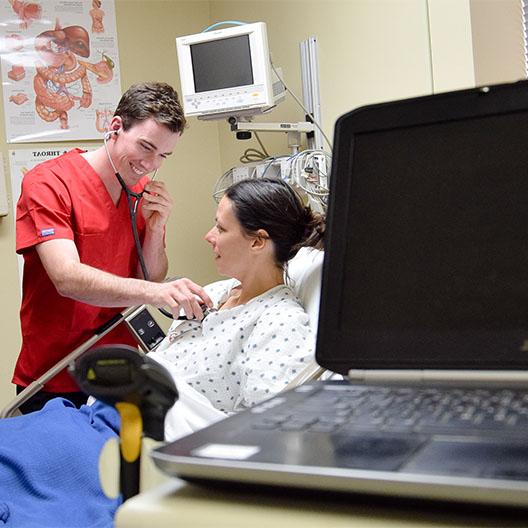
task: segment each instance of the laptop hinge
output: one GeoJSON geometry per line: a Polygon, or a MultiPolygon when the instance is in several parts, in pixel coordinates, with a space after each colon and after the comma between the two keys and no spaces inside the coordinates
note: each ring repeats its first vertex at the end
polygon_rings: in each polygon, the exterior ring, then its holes
{"type": "Polygon", "coordinates": [[[423,370],[408,370],[388,369],[384,370],[350,369],[347,378],[351,381],[368,382],[427,383],[439,382],[444,383],[477,383],[506,384],[510,383],[517,384],[524,384],[528,383],[528,371],[506,371],[502,370],[490,371],[458,370],[435,370],[431,369],[423,370]]]}

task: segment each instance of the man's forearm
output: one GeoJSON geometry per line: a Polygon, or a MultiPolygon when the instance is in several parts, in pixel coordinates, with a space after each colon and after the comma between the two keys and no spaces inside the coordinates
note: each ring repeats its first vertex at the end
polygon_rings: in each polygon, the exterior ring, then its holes
{"type": "Polygon", "coordinates": [[[172,312],[174,316],[180,315],[180,310],[184,310],[187,317],[200,319],[204,316],[201,304],[213,305],[211,300],[200,286],[185,278],[169,282],[163,282],[159,283],[137,279],[119,277],[83,264],[78,263],[74,266],[70,266],[59,282],[54,282],[60,294],[85,303],[105,307],[121,307],[148,304],[159,307],[168,307],[172,312]]]}
{"type": "MultiPolygon", "coordinates": [[[[168,269],[168,260],[165,247],[164,238],[164,232],[158,232],[154,233],[147,230],[143,244],[143,255],[150,281],[159,282],[165,279],[168,269]]],[[[139,267],[138,272],[138,276],[143,277],[141,268],[139,267]]]]}
{"type": "Polygon", "coordinates": [[[155,302],[152,294],[152,285],[145,281],[133,278],[125,278],[82,264],[78,263],[62,276],[60,283],[56,283],[57,290],[61,295],[89,304],[106,307],[117,307],[151,303],[155,302]]]}
{"type": "MultiPolygon", "coordinates": [[[[67,239],[54,239],[38,245],[37,251],[47,273],[60,295],[97,306],[112,307],[133,306],[143,304],[148,304],[159,307],[167,306],[175,316],[182,308],[188,317],[202,318],[202,310],[200,303],[211,306],[211,300],[200,286],[185,278],[168,282],[155,282],[117,276],[81,263],[74,243],[67,239]]],[[[145,238],[149,258],[155,258],[156,241],[145,238]],[[148,244],[154,242],[153,247],[148,244]]],[[[158,260],[166,262],[164,250],[158,260]]],[[[159,275],[163,264],[155,270],[159,275]]],[[[163,243],[158,241],[158,247],[162,247],[163,243]]]]}

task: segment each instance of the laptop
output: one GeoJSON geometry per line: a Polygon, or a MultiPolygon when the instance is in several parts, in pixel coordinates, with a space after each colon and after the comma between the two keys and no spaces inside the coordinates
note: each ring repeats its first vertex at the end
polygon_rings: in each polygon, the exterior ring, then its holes
{"type": "Polygon", "coordinates": [[[476,88],[362,107],[339,118],[335,126],[330,199],[316,353],[318,364],[346,379],[309,382],[152,452],[153,461],[166,473],[186,479],[301,488],[338,492],[509,506],[528,506],[528,82],[476,88]]]}

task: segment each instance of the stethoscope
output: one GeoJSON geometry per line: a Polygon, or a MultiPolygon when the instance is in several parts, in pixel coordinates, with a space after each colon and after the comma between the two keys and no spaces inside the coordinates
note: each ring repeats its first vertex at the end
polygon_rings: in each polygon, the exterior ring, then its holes
{"type": "MultiPolygon", "coordinates": [[[[127,202],[130,215],[135,246],[142,272],[145,280],[149,281],[149,275],[144,260],[141,243],[139,239],[139,235],[137,227],[137,214],[138,206],[144,191],[137,193],[129,189],[116,167],[110,154],[107,143],[111,136],[118,133],[118,130],[105,133],[103,140],[104,146],[108,160],[112,168],[117,179],[126,195],[127,202]]],[[[156,177],[157,169],[151,179],[152,180],[156,177]]]]}
{"type": "MultiPolygon", "coordinates": [[[[147,281],[149,280],[149,274],[145,263],[141,244],[137,227],[137,212],[139,203],[145,191],[138,193],[134,192],[127,186],[115,165],[110,154],[107,143],[111,136],[118,133],[118,130],[105,133],[103,137],[103,141],[108,160],[116,177],[125,193],[127,201],[131,222],[134,241],[135,246],[144,279],[147,281]]],[[[163,308],[158,308],[159,311],[169,318],[173,318],[173,314],[163,308]]],[[[157,174],[157,169],[156,169],[150,181],[154,180],[157,174]]],[[[186,317],[180,317],[177,319],[186,319],[186,317]]]]}

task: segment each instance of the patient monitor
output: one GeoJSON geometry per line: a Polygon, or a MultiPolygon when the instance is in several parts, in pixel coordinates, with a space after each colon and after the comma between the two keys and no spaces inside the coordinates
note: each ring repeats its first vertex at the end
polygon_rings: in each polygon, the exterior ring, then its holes
{"type": "Polygon", "coordinates": [[[204,32],[176,38],[176,42],[181,84],[181,93],[185,114],[203,119],[220,119],[232,116],[252,116],[270,110],[284,95],[284,88],[281,83],[273,83],[265,22],[258,22],[204,32]]]}

